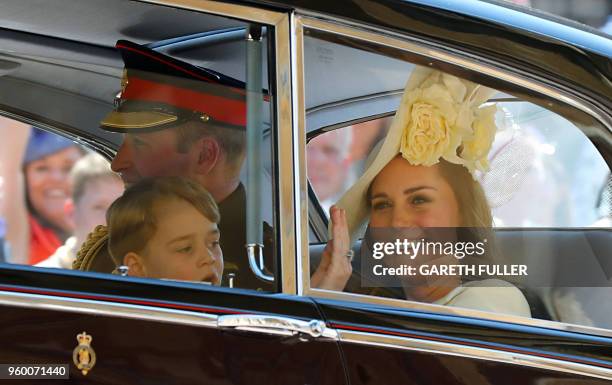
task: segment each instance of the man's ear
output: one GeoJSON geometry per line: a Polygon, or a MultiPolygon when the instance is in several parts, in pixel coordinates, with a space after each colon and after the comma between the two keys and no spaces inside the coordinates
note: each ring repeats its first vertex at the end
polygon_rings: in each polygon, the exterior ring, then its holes
{"type": "Polygon", "coordinates": [[[215,138],[209,137],[205,137],[200,139],[199,139],[195,145],[196,152],[195,156],[196,158],[196,169],[199,174],[209,174],[217,164],[221,155],[221,148],[219,142],[215,138]]]}
{"type": "Polygon", "coordinates": [[[134,252],[128,252],[123,259],[123,264],[128,267],[128,275],[138,277],[147,277],[146,267],[144,263],[143,257],[138,254],[134,252]]]}

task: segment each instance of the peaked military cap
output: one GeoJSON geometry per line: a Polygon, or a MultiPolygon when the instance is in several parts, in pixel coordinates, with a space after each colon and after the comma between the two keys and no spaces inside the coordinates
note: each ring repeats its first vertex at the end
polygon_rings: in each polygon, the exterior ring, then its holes
{"type": "Polygon", "coordinates": [[[190,120],[200,120],[238,129],[246,129],[246,94],[245,83],[212,70],[196,66],[168,56],[141,45],[128,41],[120,40],[115,44],[123,58],[125,66],[120,93],[115,101],[115,109],[101,121],[100,126],[106,130],[116,132],[142,132],[159,130],[190,120]]]}

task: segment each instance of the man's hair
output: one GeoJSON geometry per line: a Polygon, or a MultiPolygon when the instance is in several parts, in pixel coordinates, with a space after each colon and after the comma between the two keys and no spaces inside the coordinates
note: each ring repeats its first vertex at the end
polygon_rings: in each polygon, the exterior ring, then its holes
{"type": "Polygon", "coordinates": [[[203,137],[211,137],[218,141],[221,147],[226,154],[228,164],[235,167],[239,170],[245,155],[246,147],[246,132],[241,129],[230,128],[212,123],[202,123],[195,121],[190,121],[177,127],[177,151],[182,152],[187,152],[190,147],[194,142],[203,137]]]}
{"type": "Polygon", "coordinates": [[[99,154],[91,152],[86,155],[77,161],[70,172],[70,179],[72,183],[72,198],[75,203],[79,202],[85,193],[88,183],[105,178],[113,178],[120,182],[121,182],[120,176],[112,171],[109,162],[99,154]]]}
{"type": "Polygon", "coordinates": [[[218,207],[211,195],[200,184],[187,178],[174,176],[146,178],[131,186],[109,207],[106,217],[108,225],[109,237],[108,247],[114,262],[118,265],[122,264],[123,257],[129,252],[146,253],[148,242],[155,235],[159,218],[154,217],[156,213],[160,215],[159,211],[154,210],[155,205],[161,202],[176,199],[183,200],[190,204],[209,220],[214,223],[218,223],[220,219],[218,207]]]}
{"type": "Polygon", "coordinates": [[[350,153],[352,143],[353,139],[353,131],[352,126],[347,126],[330,132],[336,132],[337,137],[337,141],[340,148],[342,160],[347,159],[350,153]]]}
{"type": "Polygon", "coordinates": [[[352,143],[353,139],[353,126],[347,126],[330,131],[324,132],[313,138],[307,145],[313,145],[317,144],[317,140],[328,136],[332,138],[334,143],[338,148],[339,153],[342,160],[347,159],[350,153],[352,143]]]}

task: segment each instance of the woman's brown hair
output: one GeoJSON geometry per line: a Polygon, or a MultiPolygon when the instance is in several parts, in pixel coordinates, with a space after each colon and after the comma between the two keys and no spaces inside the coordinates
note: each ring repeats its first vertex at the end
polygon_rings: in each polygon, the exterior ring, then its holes
{"type": "Polygon", "coordinates": [[[442,158],[438,164],[441,175],[450,186],[455,195],[458,204],[461,220],[460,227],[484,228],[488,228],[492,227],[493,220],[490,207],[487,201],[485,193],[480,183],[474,179],[470,172],[464,166],[451,163],[442,158]]]}
{"type": "MultiPolygon", "coordinates": [[[[491,263],[499,257],[499,252],[496,247],[495,236],[493,229],[493,218],[490,206],[487,200],[484,190],[481,185],[464,166],[451,163],[443,159],[438,163],[440,173],[443,178],[450,186],[454,194],[458,204],[461,221],[460,226],[457,231],[459,241],[475,243],[485,241],[486,243],[486,254],[480,257],[472,257],[462,261],[465,264],[484,264],[491,263]]],[[[464,280],[471,280],[477,278],[465,276],[464,280]]]]}

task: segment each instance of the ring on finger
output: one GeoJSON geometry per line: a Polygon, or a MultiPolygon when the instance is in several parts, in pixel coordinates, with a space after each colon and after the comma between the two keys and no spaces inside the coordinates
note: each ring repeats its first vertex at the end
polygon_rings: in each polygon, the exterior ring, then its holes
{"type": "Polygon", "coordinates": [[[349,262],[352,262],[354,257],[354,251],[352,250],[348,250],[347,254],[346,252],[346,257],[348,258],[349,262]]]}

